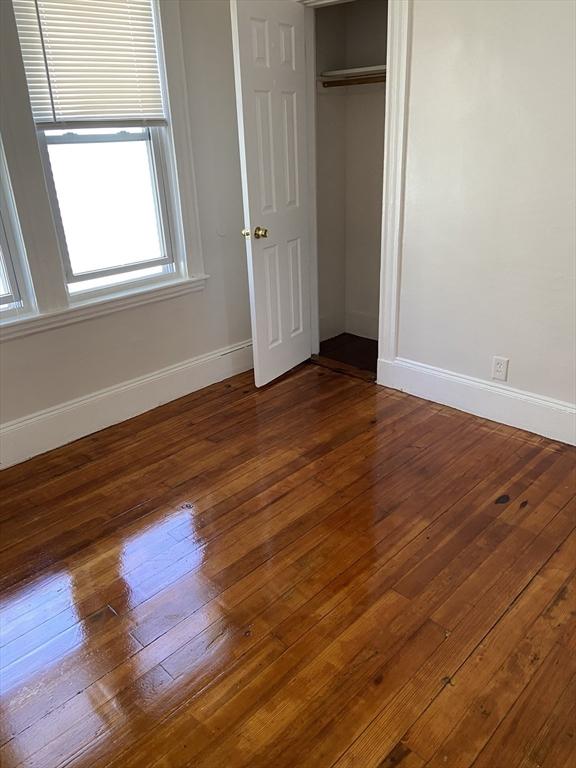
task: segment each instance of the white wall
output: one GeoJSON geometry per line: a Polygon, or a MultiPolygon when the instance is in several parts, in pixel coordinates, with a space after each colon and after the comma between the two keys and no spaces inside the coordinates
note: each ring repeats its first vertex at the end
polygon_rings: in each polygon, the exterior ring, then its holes
{"type": "Polygon", "coordinates": [[[345,88],[346,94],[345,168],[345,330],[350,333],[372,339],[378,339],[379,280],[381,253],[382,183],[384,138],[385,92],[383,83],[345,88]]]}
{"type": "Polygon", "coordinates": [[[2,342],[0,352],[1,422],[10,422],[89,394],[238,343],[251,338],[244,242],[240,235],[243,220],[235,107],[229,0],[185,0],[180,3],[185,64],[189,90],[190,116],[194,145],[201,232],[206,272],[211,276],[204,291],[130,309],[60,328],[2,342]]]}
{"type": "Polygon", "coordinates": [[[380,380],[488,416],[569,440],[569,403],[574,402],[576,366],[575,268],[576,4],[562,0],[493,0],[415,0],[410,59],[405,195],[398,346],[399,364],[381,372],[380,380]],[[491,362],[493,354],[511,358],[508,383],[501,385],[491,383],[491,362]]]}
{"type": "Polygon", "coordinates": [[[388,18],[387,0],[355,0],[352,4],[348,3],[341,7],[345,18],[345,47],[346,65],[350,67],[379,65],[385,63],[386,57],[387,24],[388,18]]]}

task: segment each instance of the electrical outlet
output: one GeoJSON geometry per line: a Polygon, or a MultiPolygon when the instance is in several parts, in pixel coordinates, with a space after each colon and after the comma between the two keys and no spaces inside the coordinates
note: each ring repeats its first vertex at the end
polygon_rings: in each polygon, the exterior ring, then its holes
{"type": "Polygon", "coordinates": [[[492,379],[497,380],[503,381],[507,381],[508,373],[509,359],[504,357],[494,356],[492,360],[492,379]]]}

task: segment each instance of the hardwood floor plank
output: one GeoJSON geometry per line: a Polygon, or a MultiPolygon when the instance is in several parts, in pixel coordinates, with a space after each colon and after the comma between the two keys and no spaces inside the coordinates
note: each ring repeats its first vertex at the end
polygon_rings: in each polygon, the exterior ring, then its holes
{"type": "MultiPolygon", "coordinates": [[[[128,526],[123,529],[123,535],[113,540],[109,536],[106,547],[88,547],[80,553],[79,564],[70,557],[63,562],[74,575],[76,584],[73,608],[80,618],[104,606],[108,601],[125,596],[127,581],[130,585],[130,603],[135,604],[134,591],[140,583],[194,551],[193,542],[176,543],[172,536],[175,527],[184,528],[188,534],[196,529],[197,512],[202,509],[205,498],[218,500],[220,492],[224,496],[230,491],[227,485],[223,491],[216,483],[213,493],[198,494],[198,502],[174,505],[170,502],[159,504],[159,508],[138,521],[137,525],[128,526]],[[117,575],[117,562],[122,558],[122,576],[117,575]],[[84,592],[78,591],[81,583],[86,583],[88,589],[84,592]],[[96,584],[101,594],[93,592],[96,584]],[[126,538],[130,543],[126,552],[126,538]],[[143,528],[143,519],[147,526],[143,528]]],[[[6,641],[40,625],[47,613],[55,615],[69,606],[57,576],[53,578],[54,586],[50,590],[50,580],[48,576],[37,586],[34,581],[19,599],[11,599],[9,591],[4,593],[4,599],[0,599],[0,619],[10,626],[10,632],[6,632],[6,641]],[[38,600],[37,593],[41,590],[42,600],[38,600]]],[[[273,456],[260,467],[249,461],[244,465],[246,471],[239,474],[235,487],[248,486],[248,495],[256,486],[253,480],[262,474],[269,480],[274,477],[274,470],[278,465],[290,466],[293,453],[285,452],[273,456]]]]}
{"type": "MultiPolygon", "coordinates": [[[[235,756],[241,755],[242,760],[256,766],[255,757],[259,749],[268,745],[285,726],[298,715],[315,693],[322,690],[339,671],[344,669],[363,648],[368,657],[374,653],[381,624],[391,619],[401,611],[407,601],[396,593],[386,592],[364,612],[360,613],[355,621],[350,621],[343,632],[332,637],[327,627],[316,634],[319,652],[298,668],[280,688],[276,687],[272,695],[247,718],[242,721],[241,727],[230,737],[220,740],[201,755],[193,755],[198,765],[213,766],[222,765],[235,756]]],[[[182,765],[191,758],[191,754],[173,748],[168,753],[171,764],[182,765]]],[[[340,609],[349,611],[352,606],[344,606],[340,609]]],[[[334,622],[333,627],[337,630],[338,625],[334,622]]],[[[277,663],[282,664],[282,656],[277,663]]]]}
{"type": "MultiPolygon", "coordinates": [[[[569,621],[570,616],[563,613],[560,623],[551,612],[563,591],[567,573],[561,566],[573,557],[576,535],[570,535],[542,571],[532,579],[526,590],[501,621],[488,635],[474,655],[467,659],[458,672],[449,674],[450,681],[408,733],[406,739],[420,755],[429,760],[438,749],[443,741],[464,711],[471,698],[492,682],[497,669],[520,641],[522,628],[527,630],[534,618],[533,613],[541,604],[543,612],[547,610],[536,638],[538,642],[554,642],[563,622],[569,621]],[[551,641],[544,630],[554,628],[550,633],[551,641]],[[510,628],[503,634],[502,625],[510,628]],[[511,628],[512,616],[517,619],[511,628]]],[[[518,684],[522,680],[521,665],[516,662],[514,683],[518,684]]],[[[570,600],[574,601],[574,594],[572,589],[569,594],[570,600]]]]}
{"type": "Polygon", "coordinates": [[[574,753],[576,710],[576,686],[573,678],[558,700],[552,711],[538,733],[535,743],[530,750],[528,754],[524,756],[519,764],[519,768],[553,768],[564,765],[574,753]]]}
{"type": "MultiPolygon", "coordinates": [[[[307,718],[306,748],[301,761],[302,768],[311,768],[322,765],[332,765],[351,743],[359,728],[367,725],[384,703],[403,687],[410,678],[446,638],[444,629],[428,620],[404,641],[401,641],[397,650],[388,660],[380,660],[369,678],[354,690],[351,697],[339,696],[339,708],[335,711],[330,710],[330,719],[318,721],[312,717],[307,718]]],[[[422,765],[423,761],[404,747],[397,746],[384,759],[383,765],[396,765],[392,760],[397,759],[399,765],[409,764],[408,757],[412,754],[413,765],[422,765]]],[[[322,702],[312,702],[311,707],[322,710],[322,702]]]]}
{"type": "MultiPolygon", "coordinates": [[[[567,519],[558,517],[547,528],[553,529],[540,536],[514,570],[504,573],[476,605],[461,621],[440,648],[409,682],[376,717],[335,765],[342,766],[376,766],[382,755],[405,735],[407,725],[412,725],[450,682],[457,670],[479,643],[489,634],[493,643],[500,644],[504,648],[513,644],[551,597],[551,586],[538,583],[539,589],[527,589],[531,580],[573,529],[575,522],[571,516],[567,519]]],[[[437,731],[444,726],[428,717],[419,724],[420,738],[414,730],[411,737],[417,743],[423,743],[432,738],[432,731],[423,732],[429,723],[437,731]]]]}
{"type": "Polygon", "coordinates": [[[544,726],[547,719],[566,689],[570,686],[576,697],[576,670],[573,652],[564,647],[556,646],[544,661],[509,711],[500,723],[492,737],[482,749],[472,764],[476,768],[493,768],[502,754],[509,753],[509,768],[516,768],[522,759],[526,757],[535,749],[540,731],[544,726]]]}
{"type": "Polygon", "coordinates": [[[253,759],[252,757],[251,759],[253,759]]]}
{"type": "MultiPolygon", "coordinates": [[[[436,768],[449,764],[457,768],[468,768],[474,760],[529,682],[542,663],[553,650],[555,645],[555,633],[569,622],[570,611],[576,616],[576,599],[573,581],[565,594],[561,590],[533,625],[511,654],[489,678],[485,673],[486,665],[482,662],[483,670],[479,673],[479,665],[468,662],[452,681],[451,686],[461,686],[459,707],[449,707],[456,715],[463,703],[469,703],[466,711],[428,763],[431,768],[436,768]],[[561,599],[564,605],[558,605],[561,599]]],[[[567,665],[565,673],[570,674],[574,669],[567,665]]],[[[436,701],[443,699],[441,694],[436,701]]]]}
{"type": "Polygon", "coordinates": [[[501,768],[562,768],[573,757],[576,523],[576,449],[427,402],[319,366],[305,365],[262,390],[255,389],[250,373],[222,382],[1,473],[0,706],[2,717],[0,760],[5,768],[231,766],[256,768],[391,767],[501,768]]]}
{"type": "Polygon", "coordinates": [[[48,714],[61,703],[65,703],[77,694],[79,685],[85,687],[116,667],[124,658],[129,658],[142,646],[120,626],[115,626],[110,629],[95,632],[89,643],[81,643],[66,649],[62,655],[38,671],[21,675],[19,686],[7,687],[2,691],[2,707],[6,714],[2,729],[3,742],[13,737],[48,714]]]}

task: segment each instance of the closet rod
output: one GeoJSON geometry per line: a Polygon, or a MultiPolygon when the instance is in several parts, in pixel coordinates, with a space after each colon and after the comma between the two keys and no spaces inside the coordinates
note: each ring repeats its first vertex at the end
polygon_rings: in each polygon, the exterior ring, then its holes
{"type": "Polygon", "coordinates": [[[324,88],[355,85],[385,82],[386,80],[386,74],[378,75],[360,77],[329,80],[324,80],[322,83],[324,88]]]}

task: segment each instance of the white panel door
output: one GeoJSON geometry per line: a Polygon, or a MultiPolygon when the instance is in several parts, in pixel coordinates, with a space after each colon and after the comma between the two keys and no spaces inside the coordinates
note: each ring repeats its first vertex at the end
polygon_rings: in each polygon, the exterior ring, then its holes
{"type": "Polygon", "coordinates": [[[248,265],[255,375],[256,386],[262,386],[308,358],[311,352],[309,235],[305,96],[304,7],[293,0],[231,0],[231,6],[245,224],[248,265]],[[267,230],[266,237],[257,237],[256,228],[267,230]]]}

